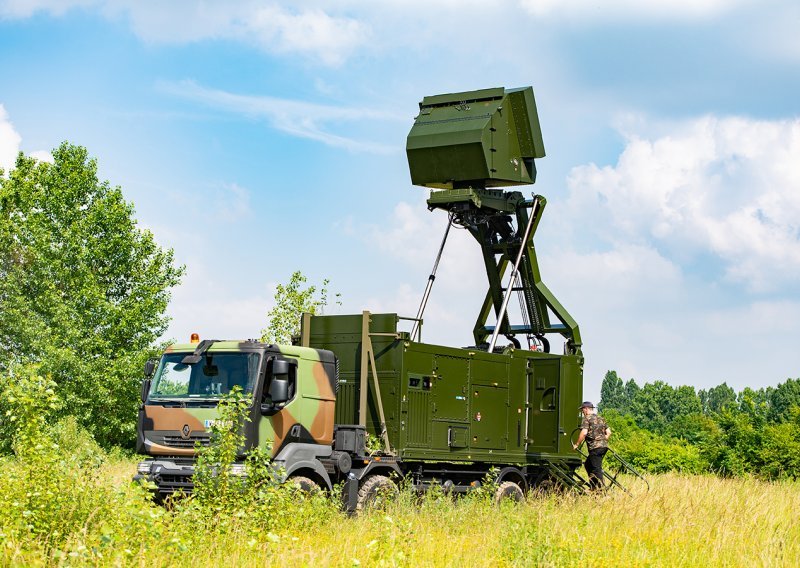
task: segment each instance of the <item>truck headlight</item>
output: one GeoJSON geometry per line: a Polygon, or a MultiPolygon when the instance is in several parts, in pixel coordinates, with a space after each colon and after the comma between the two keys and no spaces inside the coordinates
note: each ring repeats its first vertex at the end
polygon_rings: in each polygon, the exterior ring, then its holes
{"type": "Polygon", "coordinates": [[[230,474],[234,476],[246,476],[246,468],[245,464],[232,464],[230,468],[230,474]]]}
{"type": "Polygon", "coordinates": [[[137,472],[140,474],[146,475],[150,474],[151,468],[151,462],[146,461],[144,462],[139,462],[137,466],[137,472]]]}

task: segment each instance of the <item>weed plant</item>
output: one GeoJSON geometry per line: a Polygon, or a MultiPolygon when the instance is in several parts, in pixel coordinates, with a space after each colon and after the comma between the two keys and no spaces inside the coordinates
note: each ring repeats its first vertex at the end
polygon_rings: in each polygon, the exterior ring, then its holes
{"type": "MultiPolygon", "coordinates": [[[[166,508],[153,504],[146,489],[130,482],[136,459],[103,453],[73,420],[50,424],[47,412],[58,404],[48,379],[28,369],[16,372],[14,386],[3,391],[6,425],[13,424],[15,454],[0,460],[0,565],[26,566],[356,566],[800,566],[800,486],[796,481],[766,482],[750,478],[723,479],[712,476],[659,475],[651,478],[651,491],[639,488],[630,495],[617,491],[596,495],[552,494],[494,506],[491,483],[465,497],[455,498],[436,486],[421,497],[404,487],[395,498],[355,518],[340,512],[335,495],[305,495],[281,483],[263,454],[250,456],[252,477],[209,477],[206,488],[200,479],[197,494],[166,508]]],[[[232,453],[227,441],[204,457],[207,467],[222,472],[232,453]]]]}

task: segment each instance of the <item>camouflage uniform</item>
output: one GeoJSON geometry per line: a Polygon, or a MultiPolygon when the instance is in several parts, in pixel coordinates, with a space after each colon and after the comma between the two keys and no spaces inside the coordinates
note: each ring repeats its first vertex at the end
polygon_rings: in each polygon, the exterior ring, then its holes
{"type": "Polygon", "coordinates": [[[602,462],[606,452],[608,451],[608,442],[605,432],[607,425],[604,419],[596,414],[592,414],[583,418],[581,425],[581,430],[586,429],[587,433],[585,438],[589,451],[587,460],[584,464],[589,478],[589,484],[591,489],[597,489],[604,486],[603,480],[604,476],[602,466],[602,462]]]}

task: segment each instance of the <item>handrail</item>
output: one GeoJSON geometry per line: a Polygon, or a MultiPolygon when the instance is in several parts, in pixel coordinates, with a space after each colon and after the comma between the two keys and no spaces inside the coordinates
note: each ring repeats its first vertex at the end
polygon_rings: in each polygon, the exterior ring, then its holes
{"type": "MultiPolygon", "coordinates": [[[[619,488],[629,495],[630,493],[616,478],[624,471],[635,476],[644,482],[647,491],[651,490],[648,480],[632,465],[628,462],[614,450],[608,446],[608,451],[606,455],[610,455],[618,464],[616,471],[613,475],[605,467],[603,470],[604,478],[609,480],[610,484],[619,488]]],[[[588,459],[588,452],[584,452],[580,449],[586,445],[584,440],[575,450],[585,459],[588,459]]],[[[576,428],[570,436],[570,442],[574,435],[581,428],[576,428]]]]}

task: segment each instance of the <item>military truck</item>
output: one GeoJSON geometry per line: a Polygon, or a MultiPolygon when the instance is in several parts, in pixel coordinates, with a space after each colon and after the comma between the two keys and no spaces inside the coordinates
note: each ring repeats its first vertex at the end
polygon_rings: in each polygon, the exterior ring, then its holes
{"type": "MultiPolygon", "coordinates": [[[[430,188],[429,209],[448,213],[445,234],[416,318],[400,317],[394,313],[314,316],[303,314],[300,335],[294,345],[271,345],[253,341],[205,341],[170,346],[157,364],[147,366],[139,418],[138,449],[152,458],[139,464],[139,476],[153,481],[161,498],[178,491],[191,491],[195,447],[209,443],[208,429],[217,417],[216,404],[235,384],[240,386],[252,402],[249,422],[244,425],[245,448],[270,444],[274,464],[300,486],[329,488],[343,482],[345,505],[350,511],[365,506],[380,492],[402,479],[421,492],[435,485],[452,492],[465,492],[480,485],[490,470],[497,473],[497,497],[521,498],[526,490],[554,485],[581,486],[579,455],[572,451],[569,435],[575,428],[582,391],[583,359],[578,325],[542,281],[532,240],[547,201],[542,197],[497,188],[535,183],[535,159],[545,156],[532,87],[520,89],[493,89],[425,97],[407,140],[407,154],[413,184],[430,188]],[[428,344],[421,341],[423,316],[450,228],[453,224],[467,229],[480,246],[489,285],[473,330],[474,345],[460,348],[428,344]],[[512,295],[519,297],[518,323],[512,323],[508,305],[512,295]],[[563,340],[562,354],[549,353],[553,337],[563,340]],[[510,267],[508,283],[501,282],[510,267]],[[501,335],[509,344],[498,345],[501,335]]],[[[234,473],[245,474],[244,466],[236,463],[234,473]]]]}

